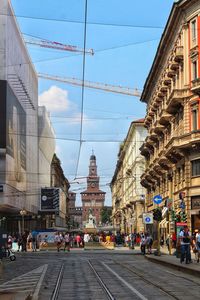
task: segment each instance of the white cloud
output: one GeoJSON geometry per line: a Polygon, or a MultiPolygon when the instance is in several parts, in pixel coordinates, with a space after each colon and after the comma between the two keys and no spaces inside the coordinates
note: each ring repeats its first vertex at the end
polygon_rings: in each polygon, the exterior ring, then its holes
{"type": "Polygon", "coordinates": [[[46,106],[47,110],[51,112],[69,110],[71,106],[71,103],[68,98],[68,91],[62,89],[56,86],[52,86],[48,89],[50,90],[45,91],[40,95],[39,96],[39,105],[44,106],[46,106]]]}

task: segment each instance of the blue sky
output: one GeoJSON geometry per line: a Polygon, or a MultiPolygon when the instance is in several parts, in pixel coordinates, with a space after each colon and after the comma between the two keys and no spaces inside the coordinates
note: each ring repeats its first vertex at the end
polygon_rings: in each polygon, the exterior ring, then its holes
{"type": "MultiPolygon", "coordinates": [[[[80,130],[81,96],[82,92],[81,87],[76,87],[57,82],[39,79],[39,92],[41,104],[46,104],[51,113],[52,123],[56,133],[57,154],[61,161],[64,172],[69,181],[73,180],[75,176],[79,177],[88,175],[89,158],[93,149],[97,158],[98,172],[101,179],[101,189],[107,192],[106,199],[106,204],[111,206],[111,196],[108,185],[114,173],[120,141],[125,138],[131,121],[145,116],[145,105],[139,101],[139,98],[109,93],[98,90],[85,89],[83,107],[83,114],[82,143],[79,162],[78,161],[80,130]]],[[[162,33],[174,0],[145,0],[141,1],[131,0],[88,0],[87,34],[86,47],[94,49],[95,56],[86,55],[85,74],[85,79],[91,81],[137,88],[142,89],[152,63],[162,33]]],[[[11,0],[22,33],[83,48],[84,38],[84,16],[85,0],[80,0],[41,0],[28,1],[24,0],[11,0]]],[[[83,66],[83,58],[81,54],[40,48],[35,46],[27,46],[37,72],[67,77],[82,78],[83,66]]],[[[78,193],[82,191],[86,185],[84,178],[81,184],[72,184],[70,188],[78,193]]],[[[80,205],[80,199],[77,195],[77,205],[80,205]]]]}

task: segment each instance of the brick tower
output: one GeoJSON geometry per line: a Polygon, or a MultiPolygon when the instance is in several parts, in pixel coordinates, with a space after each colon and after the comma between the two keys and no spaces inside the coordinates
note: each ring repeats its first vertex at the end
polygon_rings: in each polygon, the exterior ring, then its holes
{"type": "Polygon", "coordinates": [[[105,196],[106,193],[100,190],[99,187],[99,177],[97,174],[96,156],[95,157],[94,153],[90,156],[89,173],[89,174],[87,178],[87,188],[85,191],[81,192],[82,206],[83,210],[82,215],[83,219],[83,224],[85,224],[88,220],[88,216],[89,210],[91,207],[93,216],[95,216],[96,220],[96,226],[97,224],[98,226],[101,221],[101,210],[104,206],[105,196]]]}

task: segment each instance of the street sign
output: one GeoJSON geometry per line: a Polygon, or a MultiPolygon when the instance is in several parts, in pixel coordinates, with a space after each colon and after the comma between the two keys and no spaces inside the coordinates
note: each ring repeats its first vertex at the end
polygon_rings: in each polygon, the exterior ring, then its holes
{"type": "Polygon", "coordinates": [[[153,224],[153,213],[143,213],[143,223],[146,224],[153,224]]]}
{"type": "Polygon", "coordinates": [[[154,195],[153,202],[156,204],[160,204],[162,201],[162,197],[160,195],[156,195],[155,197],[154,195]]]}

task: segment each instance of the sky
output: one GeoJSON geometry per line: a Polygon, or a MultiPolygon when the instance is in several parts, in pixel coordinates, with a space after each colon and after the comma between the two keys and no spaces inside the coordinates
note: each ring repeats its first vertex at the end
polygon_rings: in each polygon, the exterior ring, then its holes
{"type": "MultiPolygon", "coordinates": [[[[141,1],[133,0],[87,0],[87,15],[86,36],[84,32],[85,8],[85,0],[61,0],[57,1],[49,0],[11,0],[12,5],[19,24],[20,29],[26,39],[33,37],[54,41],[83,48],[85,39],[87,49],[94,49],[94,55],[85,55],[84,80],[106,84],[110,84],[133,88],[142,89],[151,66],[163,31],[174,0],[145,0],[141,1]]],[[[71,190],[77,193],[77,206],[81,204],[79,193],[86,189],[86,178],[88,174],[89,159],[93,149],[96,156],[100,181],[100,189],[106,192],[106,205],[111,205],[111,194],[109,186],[116,167],[119,146],[126,136],[131,122],[144,117],[146,112],[145,104],[141,102],[138,97],[122,95],[104,91],[85,88],[83,93],[82,87],[74,86],[64,83],[39,78],[39,105],[45,105],[50,113],[52,123],[56,136],[56,153],[60,160],[65,175],[71,184],[71,190]],[[77,184],[75,179],[79,177],[77,184]]],[[[27,45],[30,56],[37,72],[64,77],[73,77],[79,79],[83,79],[83,54],[43,48],[33,45],[27,45]]]]}

